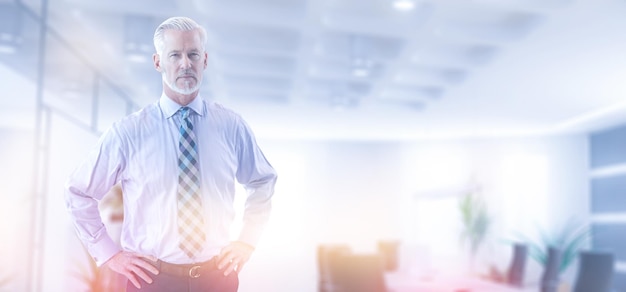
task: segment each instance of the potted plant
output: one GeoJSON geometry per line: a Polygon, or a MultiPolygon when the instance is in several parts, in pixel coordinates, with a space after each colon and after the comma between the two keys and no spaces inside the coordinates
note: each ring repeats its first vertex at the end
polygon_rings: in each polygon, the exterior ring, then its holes
{"type": "Polygon", "coordinates": [[[491,219],[488,213],[486,202],[478,195],[474,193],[469,193],[462,197],[458,205],[461,217],[462,229],[460,240],[462,244],[467,246],[470,257],[470,269],[473,269],[475,258],[488,233],[491,223],[491,219]]]}
{"type": "Polygon", "coordinates": [[[558,267],[558,273],[559,275],[566,271],[575,261],[579,252],[587,242],[590,237],[590,231],[587,225],[579,223],[577,220],[570,219],[562,227],[557,229],[553,233],[548,232],[541,228],[537,229],[538,234],[534,239],[524,235],[519,236],[528,246],[530,259],[531,258],[541,265],[545,267],[548,259],[548,253],[550,248],[560,251],[560,263],[558,267]]]}

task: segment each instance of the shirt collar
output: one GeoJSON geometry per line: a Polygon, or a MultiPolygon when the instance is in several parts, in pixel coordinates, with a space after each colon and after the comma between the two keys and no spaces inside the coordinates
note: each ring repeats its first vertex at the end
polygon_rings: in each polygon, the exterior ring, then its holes
{"type": "MultiPolygon", "coordinates": [[[[163,92],[159,100],[159,104],[162,111],[165,115],[167,119],[171,117],[178,112],[178,111],[182,106],[177,103],[171,99],[163,92]]],[[[187,107],[191,108],[195,113],[202,116],[204,113],[204,104],[200,96],[196,96],[192,102],[187,105],[187,107]]]]}

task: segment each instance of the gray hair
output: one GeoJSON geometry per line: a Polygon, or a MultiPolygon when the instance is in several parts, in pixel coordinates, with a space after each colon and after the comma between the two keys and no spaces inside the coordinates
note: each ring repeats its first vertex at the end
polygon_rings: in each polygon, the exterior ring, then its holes
{"type": "Polygon", "coordinates": [[[207,33],[205,29],[193,20],[189,18],[185,17],[171,17],[166,20],[159,25],[155,31],[153,39],[154,44],[156,52],[159,56],[162,54],[164,46],[164,34],[165,30],[171,29],[181,31],[189,31],[199,29],[202,46],[203,51],[205,49],[207,38],[207,33]]]}

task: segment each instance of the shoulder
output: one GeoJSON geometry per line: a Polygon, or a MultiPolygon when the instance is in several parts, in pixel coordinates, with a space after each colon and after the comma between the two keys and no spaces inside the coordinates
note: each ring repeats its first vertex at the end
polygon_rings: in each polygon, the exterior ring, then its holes
{"type": "Polygon", "coordinates": [[[229,108],[228,108],[221,104],[216,102],[205,101],[208,116],[223,122],[240,123],[244,122],[241,115],[229,108]]]}
{"type": "Polygon", "coordinates": [[[152,123],[156,120],[162,118],[161,110],[160,112],[158,105],[159,104],[153,103],[141,109],[126,116],[115,123],[114,126],[120,128],[131,129],[140,125],[144,125],[152,123]]]}
{"type": "Polygon", "coordinates": [[[208,115],[208,119],[216,126],[226,133],[233,135],[231,138],[235,138],[239,140],[246,140],[253,135],[252,131],[248,124],[239,113],[216,102],[206,102],[208,115]]]}
{"type": "Polygon", "coordinates": [[[128,151],[130,145],[143,141],[147,137],[152,137],[158,130],[162,128],[162,124],[159,120],[162,115],[157,104],[153,103],[116,121],[101,135],[99,144],[114,151],[120,151],[124,152],[128,151]]]}
{"type": "Polygon", "coordinates": [[[122,136],[133,136],[140,132],[152,129],[156,129],[160,119],[163,119],[163,117],[157,103],[152,103],[145,107],[122,118],[114,123],[111,127],[112,130],[122,136]]]}

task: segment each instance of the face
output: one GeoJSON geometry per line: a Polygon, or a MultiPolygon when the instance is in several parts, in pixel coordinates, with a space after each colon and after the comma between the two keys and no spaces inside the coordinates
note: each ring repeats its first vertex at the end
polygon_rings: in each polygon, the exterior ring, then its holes
{"type": "Polygon", "coordinates": [[[166,30],[164,33],[164,43],[162,55],[154,54],[154,60],[155,68],[162,73],[162,77],[165,91],[171,91],[183,95],[190,95],[198,92],[201,84],[203,71],[207,66],[207,55],[201,42],[200,34],[199,30],[186,31],[166,30]]]}

